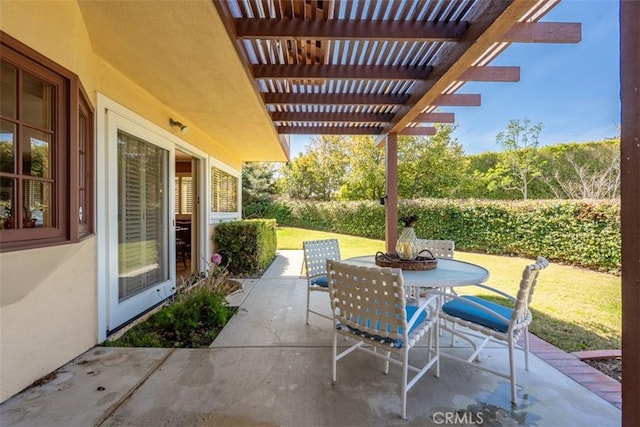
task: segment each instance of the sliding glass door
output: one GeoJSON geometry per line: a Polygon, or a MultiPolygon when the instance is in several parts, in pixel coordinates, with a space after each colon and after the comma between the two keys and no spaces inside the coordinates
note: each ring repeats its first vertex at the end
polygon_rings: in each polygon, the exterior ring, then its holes
{"type": "Polygon", "coordinates": [[[121,302],[169,279],[168,210],[167,184],[169,151],[119,130],[118,138],[118,298],[121,302]]]}
{"type": "Polygon", "coordinates": [[[109,236],[109,314],[108,329],[112,330],[157,304],[174,292],[175,284],[175,273],[171,267],[175,262],[175,237],[173,233],[173,202],[174,184],[173,180],[175,151],[172,144],[156,134],[110,111],[108,119],[109,138],[109,236]]]}

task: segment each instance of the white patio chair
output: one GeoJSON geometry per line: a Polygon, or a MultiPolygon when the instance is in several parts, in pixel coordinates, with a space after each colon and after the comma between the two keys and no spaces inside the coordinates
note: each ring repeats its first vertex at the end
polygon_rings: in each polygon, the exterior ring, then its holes
{"type": "Polygon", "coordinates": [[[465,330],[458,328],[454,330],[445,325],[441,327],[462,338],[468,339],[475,349],[471,355],[466,359],[459,358],[448,354],[442,353],[446,357],[469,363],[478,368],[510,380],[511,384],[511,401],[517,404],[515,360],[515,349],[524,350],[525,370],[529,371],[529,351],[528,326],[532,320],[532,315],[529,308],[540,271],[550,265],[544,257],[538,257],[536,263],[525,267],[523,272],[517,297],[513,297],[497,289],[481,284],[475,286],[488,290],[513,302],[512,307],[507,307],[476,296],[461,296],[447,293],[443,294],[446,300],[441,309],[440,317],[454,325],[462,326],[469,329],[465,330]],[[477,363],[473,363],[481,351],[490,341],[504,344],[508,347],[509,361],[509,373],[492,369],[477,363]],[[524,348],[517,345],[517,340],[524,335],[524,348]],[[483,341],[478,345],[471,337],[480,337],[483,341]]]}
{"type": "MultiPolygon", "coordinates": [[[[433,256],[437,258],[454,259],[455,251],[455,242],[452,240],[440,240],[418,239],[418,244],[421,250],[429,250],[433,256]]],[[[415,289],[412,292],[420,298],[426,295],[426,290],[416,290],[421,293],[417,293],[415,289]]],[[[454,289],[449,287],[445,291],[455,293],[454,289]]]]}
{"type": "Polygon", "coordinates": [[[439,376],[438,297],[435,296],[422,302],[421,306],[406,306],[402,272],[398,269],[358,266],[327,260],[327,267],[331,304],[335,325],[333,340],[332,379],[335,384],[337,375],[337,361],[355,350],[360,350],[385,360],[384,374],[388,374],[390,362],[402,366],[402,380],[400,392],[401,402],[401,417],[406,420],[406,394],[416,382],[435,364],[436,368],[436,376],[439,376]],[[424,335],[433,331],[435,338],[435,347],[431,346],[432,340],[430,335],[425,364],[418,367],[409,364],[408,358],[409,352],[424,335]],[[339,334],[346,336],[353,345],[338,354],[337,343],[339,334]],[[415,373],[408,382],[408,369],[415,373]],[[393,358],[392,353],[399,358],[393,358]]]}
{"type": "Polygon", "coordinates": [[[421,250],[426,249],[430,251],[436,258],[444,258],[453,259],[455,252],[455,242],[452,240],[440,240],[418,239],[418,243],[421,250]]]}
{"type": "Polygon", "coordinates": [[[310,300],[311,292],[317,291],[327,293],[329,292],[326,270],[326,259],[340,260],[341,258],[338,239],[325,239],[323,240],[303,241],[304,261],[303,268],[305,268],[307,281],[306,324],[309,324],[309,312],[331,320],[332,317],[311,309],[310,306],[310,300]]]}

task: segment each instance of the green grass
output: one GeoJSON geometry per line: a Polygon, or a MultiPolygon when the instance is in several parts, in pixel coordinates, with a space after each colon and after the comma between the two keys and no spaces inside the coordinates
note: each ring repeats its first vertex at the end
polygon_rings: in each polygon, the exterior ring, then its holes
{"type": "MultiPolygon", "coordinates": [[[[543,339],[568,352],[595,349],[619,349],[621,345],[621,277],[552,263],[549,267],[540,274],[531,309],[535,318],[529,329],[543,339]]],[[[369,254],[384,250],[384,241],[310,230],[285,227],[278,227],[278,249],[302,249],[302,241],[329,238],[338,238],[343,258],[369,254]]],[[[487,283],[514,296],[517,291],[523,268],[531,263],[531,259],[471,253],[456,251],[456,259],[481,265],[490,271],[490,277],[487,283]]],[[[458,288],[461,293],[484,294],[477,288],[469,287],[464,289],[458,288]]]]}

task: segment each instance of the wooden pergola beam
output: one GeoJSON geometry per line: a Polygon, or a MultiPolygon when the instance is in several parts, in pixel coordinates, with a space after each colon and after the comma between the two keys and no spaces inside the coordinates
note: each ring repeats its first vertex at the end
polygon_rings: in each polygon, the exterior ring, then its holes
{"type": "Polygon", "coordinates": [[[413,122],[418,123],[454,123],[455,119],[455,113],[433,112],[431,113],[422,113],[416,116],[413,122]]]}
{"type": "Polygon", "coordinates": [[[348,21],[332,19],[328,20],[307,20],[294,18],[282,19],[255,19],[239,18],[234,20],[235,34],[239,39],[257,39],[334,40],[338,39],[361,40],[420,41],[440,42],[445,41],[456,41],[464,34],[468,27],[468,23],[464,21],[444,23],[440,22],[400,21],[393,20],[377,21],[348,21]]]}
{"type": "Polygon", "coordinates": [[[300,135],[379,135],[383,128],[379,126],[375,127],[360,127],[356,126],[350,127],[344,126],[276,126],[276,129],[279,134],[300,135]]]}
{"type": "MultiPolygon", "coordinates": [[[[480,57],[495,44],[495,40],[501,40],[517,21],[531,9],[531,2],[525,1],[515,1],[511,2],[499,1],[487,1],[485,8],[476,10],[477,16],[467,18],[475,24],[470,26],[461,43],[454,43],[439,52],[437,60],[439,59],[438,66],[434,68],[429,81],[424,83],[424,87],[420,90],[415,92],[408,104],[400,111],[389,125],[385,126],[383,134],[399,132],[412,122],[416,116],[426,108],[433,105],[436,98],[446,91],[450,84],[459,80],[461,75],[480,57]]],[[[382,142],[378,137],[377,142],[382,142]]]]}
{"type": "Polygon", "coordinates": [[[315,64],[277,64],[273,65],[265,64],[252,65],[253,76],[258,79],[276,79],[280,78],[289,79],[325,79],[358,80],[425,80],[431,71],[432,67],[428,66],[412,67],[414,66],[399,66],[383,65],[379,66],[365,65],[337,65],[315,64]]]}
{"type": "Polygon", "coordinates": [[[426,127],[417,126],[413,127],[408,127],[399,132],[399,135],[412,136],[431,136],[435,135],[437,131],[435,127],[426,127]]]}
{"type": "Polygon", "coordinates": [[[481,94],[442,94],[433,101],[431,105],[436,106],[481,106],[481,94]]]}
{"type": "Polygon", "coordinates": [[[463,81],[486,82],[516,82],[520,81],[520,67],[514,66],[471,66],[460,76],[459,80],[463,81]]]}
{"type": "Polygon", "coordinates": [[[408,101],[410,95],[377,94],[337,93],[263,93],[263,99],[266,104],[296,104],[319,105],[402,105],[408,101]]]}
{"type": "Polygon", "coordinates": [[[350,112],[272,112],[271,117],[273,121],[304,122],[369,122],[382,123],[390,121],[393,117],[393,113],[372,113],[350,112]]]}
{"type": "Polygon", "coordinates": [[[563,23],[541,22],[524,22],[516,24],[502,36],[502,41],[512,43],[579,43],[582,39],[582,27],[580,23],[563,23]]]}

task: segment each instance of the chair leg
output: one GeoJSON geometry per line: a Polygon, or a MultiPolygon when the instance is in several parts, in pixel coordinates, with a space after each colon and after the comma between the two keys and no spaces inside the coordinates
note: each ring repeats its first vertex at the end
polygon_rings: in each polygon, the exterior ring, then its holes
{"type": "Polygon", "coordinates": [[[440,348],[439,350],[440,342],[440,330],[439,332],[440,326],[439,321],[436,321],[433,329],[431,330],[435,329],[435,334],[434,332],[435,338],[435,350],[436,363],[435,361],[436,367],[436,377],[440,378],[440,348]]]}
{"type": "Polygon", "coordinates": [[[517,404],[516,379],[515,360],[514,352],[515,352],[513,339],[511,339],[508,344],[509,356],[509,361],[511,388],[511,401],[513,404],[517,404]]]}
{"type": "Polygon", "coordinates": [[[390,364],[389,359],[391,356],[391,352],[389,351],[387,352],[386,353],[386,357],[384,373],[386,376],[389,372],[389,368],[390,364]]]}
{"type": "Polygon", "coordinates": [[[401,419],[407,419],[406,414],[407,387],[408,373],[408,352],[406,349],[403,353],[403,359],[401,393],[401,419]]]}
{"type": "Polygon", "coordinates": [[[333,337],[333,344],[332,365],[332,382],[335,383],[337,378],[337,333],[334,328],[333,337]]]}
{"type": "Polygon", "coordinates": [[[529,372],[529,338],[528,327],[525,327],[524,334],[524,348],[525,366],[525,370],[529,372]]]}
{"type": "Polygon", "coordinates": [[[307,284],[307,292],[306,311],[306,323],[308,326],[309,322],[309,317],[310,299],[310,290],[308,282],[307,284]]]}

